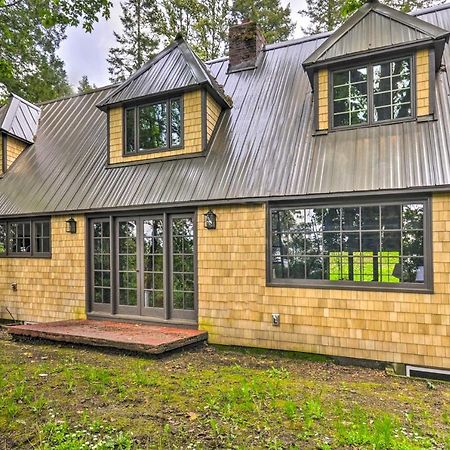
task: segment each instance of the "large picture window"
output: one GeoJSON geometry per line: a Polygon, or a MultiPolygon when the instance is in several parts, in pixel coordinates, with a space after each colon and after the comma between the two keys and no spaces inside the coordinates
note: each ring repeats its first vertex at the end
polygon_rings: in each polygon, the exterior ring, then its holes
{"type": "Polygon", "coordinates": [[[36,220],[0,221],[0,256],[24,256],[47,257],[51,255],[50,219],[40,219],[36,220]]]}
{"type": "Polygon", "coordinates": [[[411,58],[407,57],[377,64],[372,64],[350,69],[332,72],[332,108],[333,112],[332,123],[334,128],[356,125],[379,123],[385,121],[393,121],[413,117],[411,88],[412,84],[411,58]]]}
{"type": "Polygon", "coordinates": [[[181,147],[182,143],[182,102],[180,97],[143,105],[125,109],[125,146],[124,153],[127,155],[181,147]]]}
{"type": "Polygon", "coordinates": [[[428,271],[426,253],[428,246],[426,224],[427,201],[413,201],[415,202],[319,207],[275,208],[271,209],[271,260],[270,273],[271,281],[290,280],[315,280],[320,283],[335,284],[354,284],[422,287],[426,285],[428,271]]]}

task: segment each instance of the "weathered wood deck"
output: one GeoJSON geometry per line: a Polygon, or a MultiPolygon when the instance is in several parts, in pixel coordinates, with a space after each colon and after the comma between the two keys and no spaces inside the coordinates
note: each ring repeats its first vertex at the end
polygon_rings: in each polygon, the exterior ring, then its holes
{"type": "Polygon", "coordinates": [[[160,354],[207,340],[207,332],[186,328],[178,328],[149,324],[142,324],[111,321],[83,320],[67,321],[9,326],[7,330],[12,336],[44,339],[47,340],[94,346],[107,347],[151,354],[160,354]]]}

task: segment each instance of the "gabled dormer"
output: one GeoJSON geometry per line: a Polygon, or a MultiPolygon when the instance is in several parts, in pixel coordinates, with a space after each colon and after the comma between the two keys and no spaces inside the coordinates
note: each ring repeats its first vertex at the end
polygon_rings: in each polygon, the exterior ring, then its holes
{"type": "Polygon", "coordinates": [[[1,160],[1,174],[5,173],[21,153],[29,146],[34,143],[35,136],[41,111],[39,107],[27,101],[16,95],[12,94],[5,105],[0,108],[1,160]]]}
{"type": "Polygon", "coordinates": [[[368,1],[347,21],[315,50],[303,63],[313,87],[315,103],[315,128],[320,133],[353,127],[377,125],[410,120],[432,120],[434,116],[434,98],[436,74],[440,67],[443,50],[450,33],[446,30],[407,14],[393,9],[376,1],[368,1]]]}
{"type": "Polygon", "coordinates": [[[110,165],[131,163],[172,158],[200,156],[204,155],[212,138],[222,112],[231,106],[231,102],[204,65],[182,38],[178,38],[175,42],[160,53],[114,90],[98,107],[107,112],[108,122],[108,160],[110,165]]]}

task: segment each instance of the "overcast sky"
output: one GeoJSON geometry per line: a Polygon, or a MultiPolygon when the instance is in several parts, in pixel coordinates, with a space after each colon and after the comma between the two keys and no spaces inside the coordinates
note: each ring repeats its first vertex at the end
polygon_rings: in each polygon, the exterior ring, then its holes
{"type": "MultiPolygon", "coordinates": [[[[72,28],[68,30],[67,39],[62,43],[59,53],[66,65],[66,70],[71,84],[76,86],[83,75],[87,75],[91,83],[95,83],[98,87],[109,84],[106,59],[109,48],[115,45],[115,41],[113,31],[120,32],[120,9],[119,0],[114,0],[114,6],[111,12],[111,17],[108,21],[102,20],[96,25],[92,33],[86,33],[80,28],[72,28]]],[[[302,36],[301,27],[308,23],[297,12],[305,6],[305,0],[295,0],[289,1],[281,0],[284,5],[290,2],[292,14],[292,19],[297,25],[294,37],[298,37],[302,36]]]]}

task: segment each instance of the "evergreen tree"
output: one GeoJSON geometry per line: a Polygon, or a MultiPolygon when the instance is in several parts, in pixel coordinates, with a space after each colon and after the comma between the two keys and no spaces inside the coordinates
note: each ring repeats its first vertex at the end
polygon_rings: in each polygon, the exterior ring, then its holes
{"type": "Polygon", "coordinates": [[[83,75],[80,81],[79,82],[77,90],[78,93],[86,93],[91,91],[94,89],[96,89],[96,85],[90,83],[87,75],[83,75]]]}
{"type": "Polygon", "coordinates": [[[72,92],[68,82],[63,61],[55,54],[61,42],[65,37],[65,30],[67,26],[77,26],[81,24],[86,31],[91,31],[93,26],[99,15],[109,17],[110,0],[60,0],[56,1],[42,0],[0,0],[0,88],[1,96],[13,92],[33,102],[43,101],[66,95],[72,92]]]}
{"type": "Polygon", "coordinates": [[[247,19],[257,22],[266,39],[267,43],[272,43],[287,40],[291,35],[296,25],[290,19],[291,10],[289,3],[286,7],[282,7],[279,0],[234,0],[231,12],[231,24],[239,23],[247,19]]]}
{"type": "MultiPolygon", "coordinates": [[[[300,14],[309,19],[310,24],[307,28],[302,28],[303,32],[307,34],[314,34],[326,31],[331,31],[335,29],[345,21],[347,17],[361,7],[365,2],[365,0],[332,0],[328,1],[322,0],[306,0],[306,9],[299,11],[300,14]]],[[[382,2],[389,6],[404,12],[409,12],[413,10],[427,7],[444,2],[441,0],[389,0],[382,2]]]]}
{"type": "Polygon", "coordinates": [[[110,81],[115,82],[123,81],[126,79],[152,57],[157,51],[159,43],[155,28],[160,21],[158,9],[156,3],[150,0],[126,0],[121,3],[122,13],[120,20],[122,24],[123,30],[121,34],[114,32],[115,37],[118,45],[110,49],[107,61],[109,65],[108,70],[110,74],[110,81]]]}

